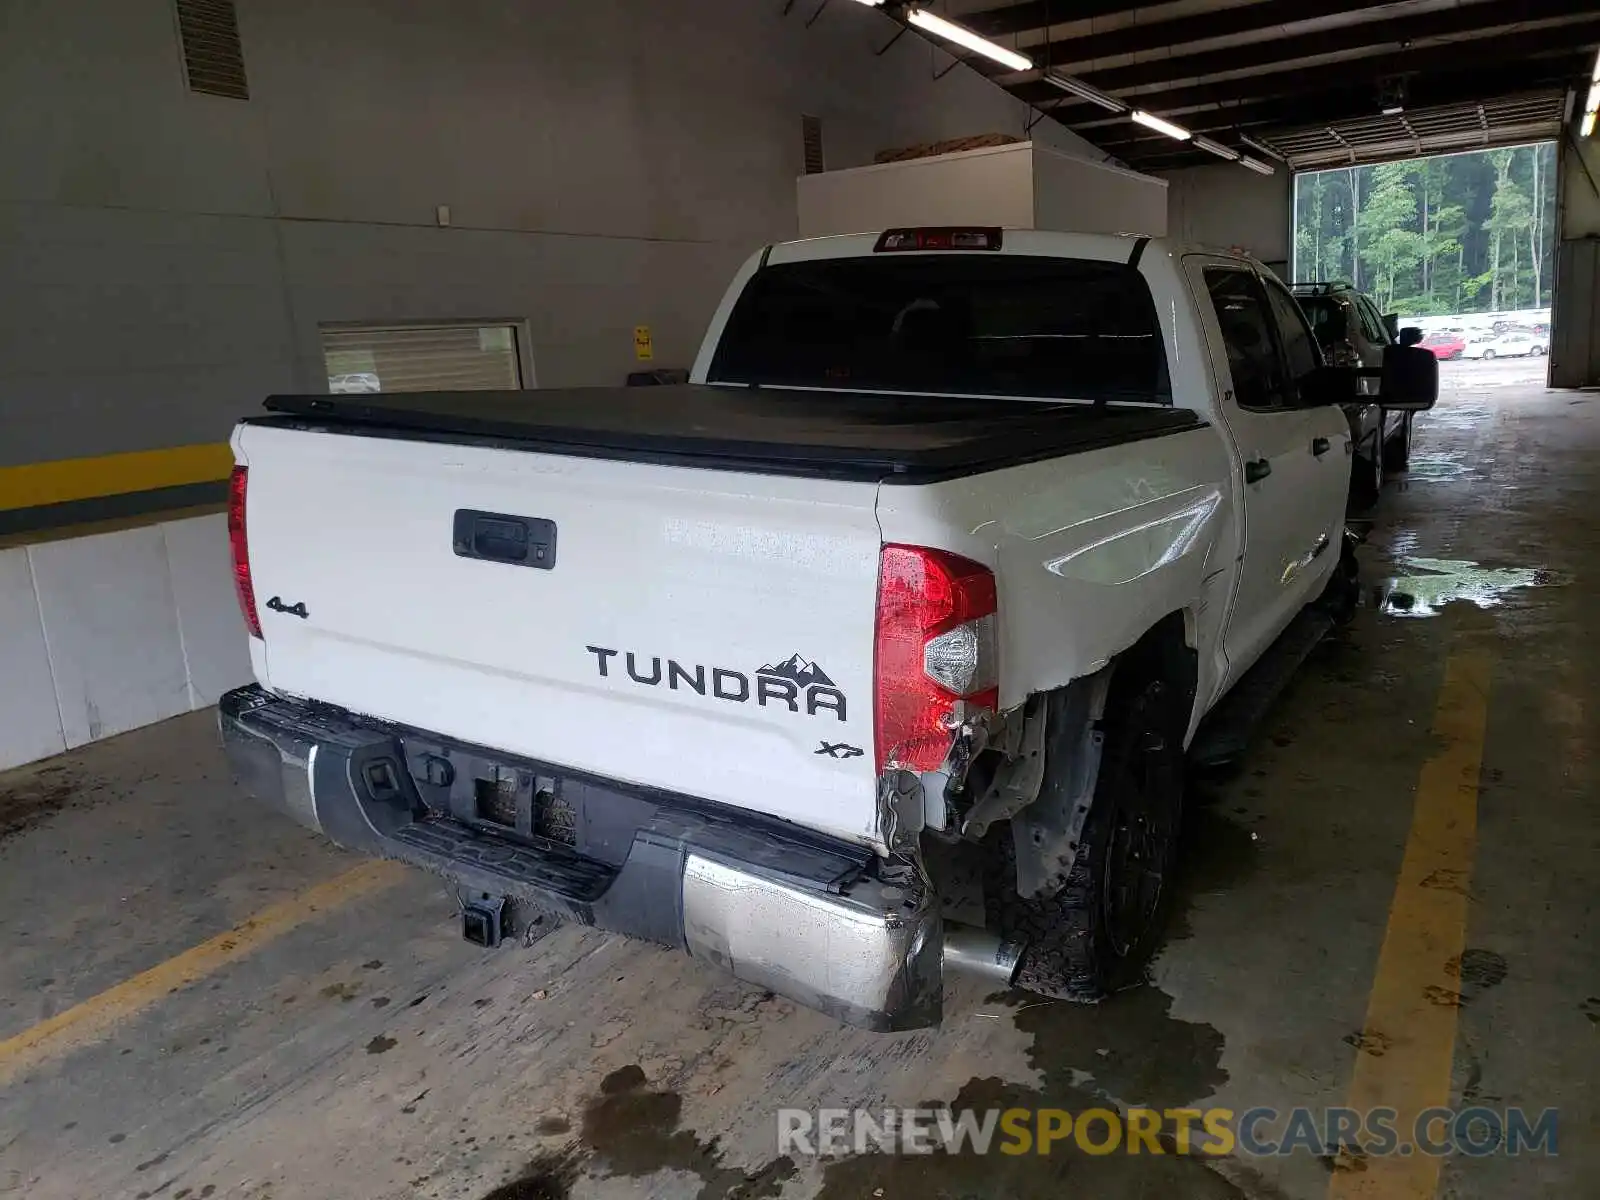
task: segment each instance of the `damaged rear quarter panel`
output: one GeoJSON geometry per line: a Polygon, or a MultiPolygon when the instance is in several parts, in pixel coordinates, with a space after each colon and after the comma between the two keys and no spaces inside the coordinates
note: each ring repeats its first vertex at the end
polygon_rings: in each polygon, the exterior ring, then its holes
{"type": "Polygon", "coordinates": [[[885,541],[941,547],[982,563],[996,571],[1000,609],[1001,708],[1008,708],[1098,670],[1170,612],[1185,611],[1200,654],[1198,697],[1210,695],[1222,665],[1216,651],[1242,537],[1230,489],[1228,450],[1215,427],[1197,429],[919,487],[882,486],[877,513],[885,541]]]}

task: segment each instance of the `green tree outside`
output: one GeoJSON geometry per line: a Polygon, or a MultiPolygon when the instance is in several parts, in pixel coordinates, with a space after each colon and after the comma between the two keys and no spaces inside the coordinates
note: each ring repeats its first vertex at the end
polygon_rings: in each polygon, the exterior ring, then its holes
{"type": "Polygon", "coordinates": [[[1413,316],[1541,308],[1550,305],[1553,256],[1555,145],[1547,142],[1525,146],[1297,174],[1295,183],[1294,278],[1301,281],[1345,279],[1371,294],[1382,310],[1413,316]]]}

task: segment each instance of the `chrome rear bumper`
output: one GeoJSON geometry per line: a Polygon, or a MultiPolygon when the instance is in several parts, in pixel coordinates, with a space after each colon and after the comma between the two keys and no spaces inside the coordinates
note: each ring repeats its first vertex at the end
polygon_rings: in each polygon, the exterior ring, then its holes
{"type": "MultiPolygon", "coordinates": [[[[219,705],[219,728],[236,777],[253,795],[348,848],[405,861],[443,875],[462,886],[578,921],[663,943],[852,1025],[881,1031],[936,1026],[942,1015],[944,929],[936,898],[923,885],[903,889],[883,881],[880,861],[868,850],[685,797],[681,806],[651,792],[626,853],[609,862],[539,840],[502,838],[439,811],[410,764],[456,751],[458,761],[491,752],[446,745],[435,736],[367,720],[340,710],[279,697],[253,686],[227,694],[219,705]]],[[[583,780],[589,802],[613,787],[619,804],[641,804],[638,793],[617,782],[583,780]]],[[[553,767],[498,760],[547,775],[553,767]]]]}

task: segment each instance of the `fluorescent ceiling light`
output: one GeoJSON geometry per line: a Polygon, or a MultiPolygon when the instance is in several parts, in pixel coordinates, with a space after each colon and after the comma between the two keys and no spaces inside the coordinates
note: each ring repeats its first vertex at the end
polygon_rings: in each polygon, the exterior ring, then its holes
{"type": "Polygon", "coordinates": [[[1032,60],[1021,54],[990,41],[971,30],[921,9],[912,8],[906,18],[910,24],[929,33],[985,56],[1016,71],[1029,70],[1034,66],[1032,60]]]}
{"type": "Polygon", "coordinates": [[[1047,72],[1042,77],[1044,81],[1060,89],[1115,113],[1125,113],[1128,109],[1127,105],[1104,92],[1080,80],[1070,77],[1047,72]]]}
{"type": "Polygon", "coordinates": [[[1387,116],[1393,116],[1402,114],[1405,108],[1401,105],[1391,105],[1381,109],[1381,114],[1387,116]]]}
{"type": "Polygon", "coordinates": [[[1135,110],[1130,114],[1133,121],[1146,127],[1178,140],[1189,140],[1193,136],[1191,132],[1173,123],[1142,110],[1135,110]]]}
{"type": "Polygon", "coordinates": [[[1584,110],[1586,112],[1594,112],[1600,109],[1600,81],[1596,81],[1591,87],[1588,92],[1584,110]]]}
{"type": "Polygon", "coordinates": [[[1600,51],[1597,51],[1595,64],[1591,78],[1593,82],[1600,82],[1600,51]]]}
{"type": "Polygon", "coordinates": [[[868,6],[877,7],[882,5],[886,0],[857,0],[857,2],[868,6]]]}
{"type": "Polygon", "coordinates": [[[1581,136],[1586,137],[1592,136],[1595,130],[1596,118],[1597,113],[1592,111],[1584,114],[1580,128],[1580,132],[1581,136]]]}
{"type": "Polygon", "coordinates": [[[1199,148],[1230,161],[1238,161],[1241,156],[1238,152],[1227,146],[1201,135],[1195,135],[1192,140],[1194,145],[1199,148]]]}
{"type": "Polygon", "coordinates": [[[1257,160],[1247,155],[1240,158],[1241,165],[1259,174],[1270,176],[1274,174],[1274,168],[1269,164],[1257,160]]]}

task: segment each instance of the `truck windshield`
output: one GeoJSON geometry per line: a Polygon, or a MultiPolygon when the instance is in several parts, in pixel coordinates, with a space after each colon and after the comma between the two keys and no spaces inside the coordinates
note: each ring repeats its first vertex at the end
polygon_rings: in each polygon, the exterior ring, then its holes
{"type": "Polygon", "coordinates": [[[1168,370],[1155,305],[1138,269],[1116,262],[963,252],[918,254],[879,253],[869,257],[817,260],[767,266],[752,277],[734,307],[708,373],[710,382],[855,390],[1171,403],[1168,370]]]}

